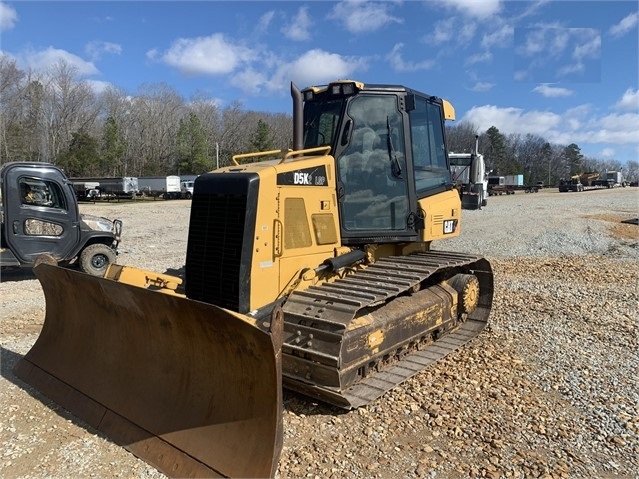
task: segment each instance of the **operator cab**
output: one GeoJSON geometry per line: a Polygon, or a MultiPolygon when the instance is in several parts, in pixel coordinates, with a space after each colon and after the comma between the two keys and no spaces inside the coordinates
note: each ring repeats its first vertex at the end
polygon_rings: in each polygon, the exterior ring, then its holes
{"type": "Polygon", "coordinates": [[[424,212],[418,207],[418,200],[452,188],[444,134],[444,117],[452,118],[454,113],[450,104],[439,98],[423,94],[401,86],[369,85],[351,81],[340,81],[321,88],[314,87],[303,90],[304,110],[304,148],[330,145],[336,161],[337,177],[337,191],[341,222],[341,234],[345,244],[361,244],[371,242],[416,241],[423,226],[424,212]]]}

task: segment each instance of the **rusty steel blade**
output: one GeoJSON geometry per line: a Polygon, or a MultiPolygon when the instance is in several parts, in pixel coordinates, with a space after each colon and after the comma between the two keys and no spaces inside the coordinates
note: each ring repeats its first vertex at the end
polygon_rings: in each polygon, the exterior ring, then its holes
{"type": "Polygon", "coordinates": [[[42,332],[33,347],[15,367],[16,375],[59,404],[136,455],[171,477],[271,477],[275,474],[282,444],[281,328],[271,324],[272,334],[247,317],[203,303],[127,285],[62,268],[44,264],[34,268],[45,294],[47,310],[42,332]]]}

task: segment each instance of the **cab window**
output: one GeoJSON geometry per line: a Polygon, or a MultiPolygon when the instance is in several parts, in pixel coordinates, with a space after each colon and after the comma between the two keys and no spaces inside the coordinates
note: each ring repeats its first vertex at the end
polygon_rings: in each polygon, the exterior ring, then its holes
{"type": "Polygon", "coordinates": [[[441,106],[422,97],[416,97],[415,109],[409,112],[411,125],[412,151],[414,166],[416,189],[418,196],[424,197],[429,191],[450,183],[451,177],[446,161],[443,124],[441,106]]]}
{"type": "Polygon", "coordinates": [[[22,205],[67,209],[62,192],[58,184],[51,181],[33,178],[24,177],[19,179],[19,189],[21,196],[22,205]]]}
{"type": "Polygon", "coordinates": [[[408,192],[406,179],[402,116],[395,96],[365,95],[361,94],[349,103],[347,114],[352,121],[352,131],[349,144],[337,158],[338,176],[344,194],[341,199],[341,204],[344,229],[352,231],[363,230],[389,230],[402,231],[407,229],[408,205],[408,192]]]}

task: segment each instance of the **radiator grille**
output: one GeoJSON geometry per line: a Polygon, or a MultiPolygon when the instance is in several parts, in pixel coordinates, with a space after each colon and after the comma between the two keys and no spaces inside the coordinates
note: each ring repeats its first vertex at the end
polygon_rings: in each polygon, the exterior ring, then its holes
{"type": "Polygon", "coordinates": [[[246,208],[250,195],[249,181],[219,184],[225,175],[211,175],[209,182],[196,183],[192,202],[185,272],[186,293],[189,298],[201,301],[239,312],[245,312],[250,281],[249,274],[250,257],[251,245],[246,244],[252,237],[252,233],[245,237],[246,224],[252,219],[247,213],[247,209],[254,212],[255,208],[246,208]]]}

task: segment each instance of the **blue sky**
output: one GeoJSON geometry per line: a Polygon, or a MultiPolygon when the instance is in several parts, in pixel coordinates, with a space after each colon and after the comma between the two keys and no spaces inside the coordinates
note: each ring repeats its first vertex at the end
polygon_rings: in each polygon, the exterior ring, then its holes
{"type": "Polygon", "coordinates": [[[349,77],[363,82],[401,84],[448,99],[456,107],[458,121],[468,119],[482,131],[494,125],[503,133],[532,133],[558,144],[577,143],[585,155],[601,159],[639,160],[639,89],[638,44],[639,2],[635,1],[460,0],[434,1],[256,1],[252,2],[176,1],[67,1],[0,1],[0,52],[15,59],[22,69],[45,70],[62,58],[77,68],[78,73],[98,90],[110,84],[134,95],[143,84],[163,82],[175,88],[187,100],[199,91],[216,100],[222,107],[239,100],[247,110],[291,112],[289,85],[291,80],[301,87],[349,77]]]}

